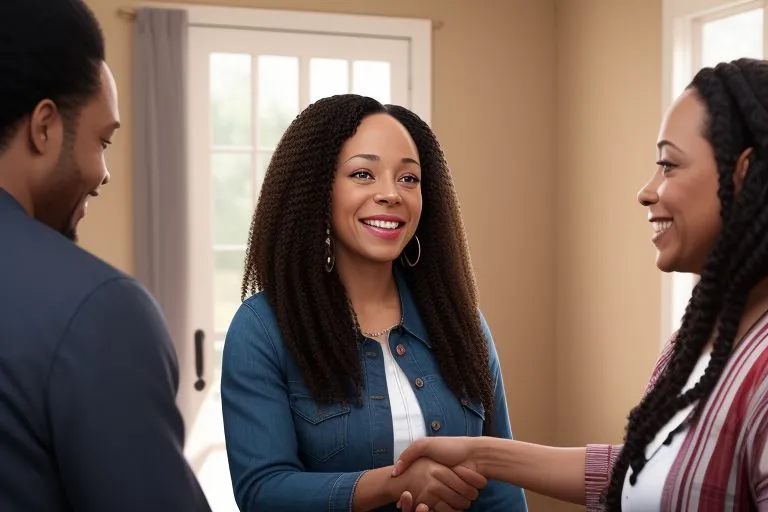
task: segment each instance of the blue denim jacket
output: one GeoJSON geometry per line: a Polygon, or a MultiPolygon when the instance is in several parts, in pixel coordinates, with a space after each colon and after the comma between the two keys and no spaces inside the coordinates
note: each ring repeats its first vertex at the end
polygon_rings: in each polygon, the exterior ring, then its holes
{"type": "MultiPolygon", "coordinates": [[[[296,364],[282,340],[275,316],[264,294],[259,293],[246,300],[237,311],[228,331],[223,354],[222,397],[226,445],[236,501],[242,512],[269,510],[273,512],[322,511],[351,511],[355,486],[364,471],[393,464],[393,431],[381,344],[368,338],[360,347],[367,396],[360,406],[341,404],[319,404],[312,399],[296,364]]],[[[390,333],[391,353],[398,354],[396,347],[403,346],[396,358],[411,383],[421,408],[428,436],[482,436],[484,413],[482,404],[458,399],[449,389],[439,372],[424,325],[405,281],[398,273],[397,279],[403,314],[403,326],[390,333]]],[[[469,510],[482,511],[524,512],[528,509],[521,488],[499,482],[490,482],[469,510]]],[[[498,357],[486,321],[481,319],[491,350],[491,367],[496,383],[496,397],[491,434],[497,437],[512,438],[498,357]]],[[[378,510],[396,511],[394,504],[378,510]]]]}

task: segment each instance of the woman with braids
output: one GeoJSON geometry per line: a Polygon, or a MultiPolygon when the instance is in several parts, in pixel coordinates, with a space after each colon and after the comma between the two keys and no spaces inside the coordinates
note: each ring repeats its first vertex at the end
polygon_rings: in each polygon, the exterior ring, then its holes
{"type": "Polygon", "coordinates": [[[663,271],[695,273],[700,276],[677,334],[662,352],[641,403],[630,413],[623,446],[591,445],[584,448],[553,448],[511,441],[460,439],[418,441],[402,455],[393,474],[398,475],[416,458],[426,456],[447,465],[465,464],[491,479],[507,481],[559,499],[587,505],[588,510],[629,511],[768,511],[768,272],[768,61],[743,59],[700,70],[664,118],[658,143],[659,161],[654,175],[637,196],[654,228],[658,268],[663,271]]]}
{"type": "Polygon", "coordinates": [[[244,300],[227,333],[223,358],[222,397],[226,443],[236,501],[242,511],[343,511],[394,510],[404,491],[437,512],[466,509],[517,512],[527,510],[522,489],[507,483],[491,482],[464,466],[446,467],[424,458],[396,480],[391,478],[394,460],[413,440],[426,436],[494,436],[512,438],[500,368],[490,332],[477,307],[477,296],[457,200],[451,177],[436,137],[425,123],[404,107],[384,106],[369,97],[341,95],[319,100],[300,114],[288,128],[272,157],[253,219],[242,291],[244,300]]]}

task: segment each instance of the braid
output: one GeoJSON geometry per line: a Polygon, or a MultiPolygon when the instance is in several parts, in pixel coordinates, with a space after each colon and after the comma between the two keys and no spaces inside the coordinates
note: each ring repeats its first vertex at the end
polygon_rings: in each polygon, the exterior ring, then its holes
{"type": "Polygon", "coordinates": [[[427,124],[403,107],[384,106],[372,99],[355,95],[340,95],[320,100],[303,111],[287,129],[274,153],[265,177],[258,204],[251,223],[241,298],[263,290],[275,313],[283,340],[294,358],[313,397],[320,401],[358,400],[364,382],[359,350],[362,334],[336,270],[324,272],[326,231],[331,224],[330,201],[338,155],[344,142],[353,136],[363,118],[376,113],[389,113],[407,129],[415,143],[421,160],[423,208],[417,233],[421,246],[421,256],[417,267],[402,267],[428,332],[442,377],[457,396],[481,401],[491,415],[494,392],[489,368],[488,351],[477,310],[477,296],[458,204],[451,177],[437,139],[427,124]]]}
{"type": "MultiPolygon", "coordinates": [[[[752,288],[768,274],[768,160],[768,95],[763,90],[768,79],[768,62],[742,59],[701,70],[693,80],[691,86],[706,105],[708,113],[706,136],[714,149],[718,172],[719,197],[723,227],[715,241],[685,312],[675,343],[670,363],[653,388],[629,415],[624,445],[613,471],[609,486],[604,497],[607,511],[620,511],[622,490],[627,470],[633,468],[629,483],[633,485],[646,463],[645,449],[648,444],[676,413],[695,402],[694,416],[698,415],[717,383],[729,359],[747,299],[752,288]],[[690,389],[682,393],[683,388],[713,332],[715,337],[710,361],[701,379],[690,389]],[[739,195],[735,194],[733,174],[739,156],[749,147],[753,148],[749,170],[739,195]]],[[[669,443],[677,432],[673,432],[664,443],[669,443]]]]}

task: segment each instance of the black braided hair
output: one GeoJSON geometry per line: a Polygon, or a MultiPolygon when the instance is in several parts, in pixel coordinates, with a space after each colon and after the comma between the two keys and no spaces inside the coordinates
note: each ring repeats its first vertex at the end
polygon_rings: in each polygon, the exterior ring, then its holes
{"type": "Polygon", "coordinates": [[[401,266],[427,330],[442,377],[457,396],[482,402],[486,410],[486,426],[492,410],[494,391],[489,366],[489,354],[478,315],[476,289],[457,198],[450,172],[435,134],[417,115],[402,107],[382,104],[371,98],[348,94],[321,99],[304,110],[291,124],[277,146],[267,171],[251,226],[241,298],[263,289],[275,312],[284,341],[299,366],[306,384],[315,399],[321,401],[357,401],[364,383],[358,345],[362,335],[336,270],[324,272],[326,228],[330,223],[330,202],[338,155],[344,142],[353,136],[364,118],[375,113],[387,113],[399,121],[409,132],[418,150],[422,174],[422,214],[416,233],[421,243],[421,257],[416,267],[401,266]]]}
{"type": "MultiPolygon", "coordinates": [[[[708,115],[704,133],[714,150],[719,177],[719,198],[723,226],[712,247],[684,315],[675,342],[671,361],[653,388],[630,413],[623,446],[604,497],[607,512],[620,511],[622,490],[628,467],[633,468],[629,483],[633,485],[646,462],[645,453],[646,446],[677,412],[695,402],[694,416],[698,414],[717,383],[730,356],[749,293],[756,284],[768,275],[768,91],[768,60],[739,59],[700,70],[689,85],[706,107],[708,115]],[[689,391],[681,392],[703,350],[714,332],[715,338],[711,359],[701,379],[689,391]],[[735,194],[733,175],[739,156],[748,148],[752,148],[747,175],[739,194],[735,194]]],[[[670,444],[675,431],[664,441],[670,444]]]]}

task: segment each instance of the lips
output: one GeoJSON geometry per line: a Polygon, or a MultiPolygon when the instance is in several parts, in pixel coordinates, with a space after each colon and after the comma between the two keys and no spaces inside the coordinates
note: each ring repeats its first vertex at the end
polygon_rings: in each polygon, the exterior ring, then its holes
{"type": "Polygon", "coordinates": [[[377,216],[359,220],[361,223],[368,232],[379,238],[390,240],[398,238],[403,230],[405,223],[402,219],[392,216],[377,216]]]}

